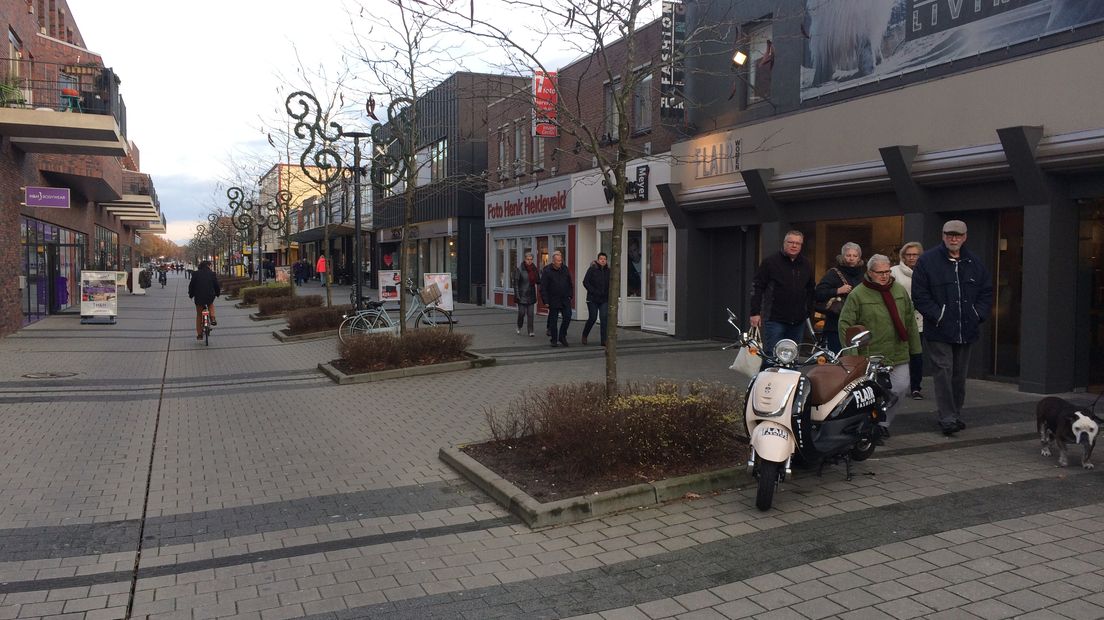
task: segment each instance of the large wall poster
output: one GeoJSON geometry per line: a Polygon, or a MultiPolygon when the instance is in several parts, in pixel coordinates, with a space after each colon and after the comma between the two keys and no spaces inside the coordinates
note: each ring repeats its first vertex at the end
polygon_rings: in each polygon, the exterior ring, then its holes
{"type": "Polygon", "coordinates": [[[801,100],[805,100],[1031,40],[1104,19],[1104,0],[806,0],[805,31],[807,38],[801,76],[801,100]]]}

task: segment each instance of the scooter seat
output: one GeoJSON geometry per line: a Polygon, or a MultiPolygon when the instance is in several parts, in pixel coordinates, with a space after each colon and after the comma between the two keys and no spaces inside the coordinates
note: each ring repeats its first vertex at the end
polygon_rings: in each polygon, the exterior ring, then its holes
{"type": "Polygon", "coordinates": [[[841,356],[839,365],[831,364],[819,365],[808,370],[806,374],[811,386],[810,395],[808,400],[810,405],[818,406],[830,401],[849,383],[863,376],[867,368],[868,359],[864,356],[841,356]]]}

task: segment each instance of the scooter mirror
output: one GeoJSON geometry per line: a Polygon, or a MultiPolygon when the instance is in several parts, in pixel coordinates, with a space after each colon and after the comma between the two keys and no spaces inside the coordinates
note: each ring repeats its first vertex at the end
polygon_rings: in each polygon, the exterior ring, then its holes
{"type": "Polygon", "coordinates": [[[862,347],[867,345],[872,339],[871,331],[867,330],[854,335],[850,342],[852,347],[862,347]]]}

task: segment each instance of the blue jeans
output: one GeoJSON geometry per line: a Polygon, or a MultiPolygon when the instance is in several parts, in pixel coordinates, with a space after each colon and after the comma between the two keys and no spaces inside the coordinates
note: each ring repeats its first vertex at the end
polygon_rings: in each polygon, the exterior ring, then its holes
{"type": "Polygon", "coordinates": [[[587,301],[588,317],[582,332],[583,339],[587,338],[596,320],[600,321],[600,326],[601,344],[605,346],[607,338],[608,302],[597,303],[587,301]]]}
{"type": "Polygon", "coordinates": [[[550,307],[547,321],[548,331],[552,343],[562,342],[566,342],[568,327],[571,321],[571,307],[550,307]],[[557,328],[558,319],[562,316],[562,320],[557,328]]]}
{"type": "Polygon", "coordinates": [[[799,344],[803,341],[805,332],[805,323],[792,324],[775,321],[763,321],[761,329],[761,333],[763,341],[764,352],[769,355],[773,355],[775,345],[782,339],[790,339],[799,344]]]}

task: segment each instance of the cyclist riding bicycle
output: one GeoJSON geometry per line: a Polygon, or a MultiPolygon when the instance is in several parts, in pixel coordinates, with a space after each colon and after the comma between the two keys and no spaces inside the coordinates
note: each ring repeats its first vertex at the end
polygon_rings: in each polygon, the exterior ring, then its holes
{"type": "Polygon", "coordinates": [[[158,268],[158,280],[159,284],[163,287],[167,284],[167,268],[163,265],[158,268]]]}
{"type": "Polygon", "coordinates": [[[188,293],[189,297],[194,299],[196,307],[196,326],[197,340],[202,340],[204,336],[203,331],[203,320],[202,316],[205,308],[208,312],[211,326],[217,325],[215,318],[214,300],[222,293],[216,274],[211,270],[211,261],[202,261],[194,275],[189,282],[188,293]]]}

